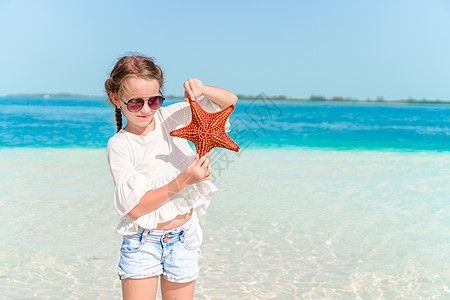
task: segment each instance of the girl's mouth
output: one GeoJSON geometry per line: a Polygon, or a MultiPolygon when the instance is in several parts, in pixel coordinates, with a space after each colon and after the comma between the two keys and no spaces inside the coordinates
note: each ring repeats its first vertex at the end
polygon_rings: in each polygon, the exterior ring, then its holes
{"type": "Polygon", "coordinates": [[[147,115],[145,116],[138,116],[139,118],[144,119],[148,119],[152,116],[151,115],[147,115]]]}

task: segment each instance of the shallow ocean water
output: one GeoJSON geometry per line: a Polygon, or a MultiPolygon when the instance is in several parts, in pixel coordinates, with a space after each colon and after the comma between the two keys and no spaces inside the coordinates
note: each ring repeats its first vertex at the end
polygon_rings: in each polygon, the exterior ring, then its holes
{"type": "MultiPolygon", "coordinates": [[[[415,150],[450,151],[450,105],[440,104],[399,104],[377,103],[342,103],[274,101],[263,98],[255,101],[239,101],[230,118],[231,128],[230,137],[244,149],[251,148],[310,147],[346,150],[415,150]]],[[[108,140],[115,132],[114,110],[103,99],[92,99],[20,97],[0,97],[0,147],[6,147],[105,148],[108,140]]],[[[173,99],[165,101],[164,106],[183,101],[173,99]]]]}
{"type": "MultiPolygon", "coordinates": [[[[225,150],[213,149],[214,182],[221,190],[213,200],[207,214],[201,219],[204,235],[201,259],[201,270],[196,289],[196,299],[343,299],[401,299],[442,299],[450,297],[450,172],[450,153],[429,151],[344,151],[297,147],[278,149],[244,149],[239,155],[225,150]]],[[[118,219],[113,207],[112,194],[113,186],[106,161],[104,149],[4,148],[0,151],[2,170],[0,176],[2,221],[0,225],[0,295],[5,299],[120,299],[120,282],[115,274],[121,238],[114,232],[118,219]]]]}

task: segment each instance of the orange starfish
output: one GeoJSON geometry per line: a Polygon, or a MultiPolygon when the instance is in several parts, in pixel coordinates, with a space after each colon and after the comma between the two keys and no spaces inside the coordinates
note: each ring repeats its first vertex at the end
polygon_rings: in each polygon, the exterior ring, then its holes
{"type": "Polygon", "coordinates": [[[195,101],[189,100],[192,116],[192,120],[187,126],[170,132],[170,135],[186,139],[194,143],[196,150],[200,157],[209,152],[212,148],[219,147],[224,148],[238,152],[240,149],[238,145],[229,137],[225,131],[225,124],[235,107],[233,104],[220,111],[213,113],[209,113],[202,109],[200,105],[195,101]]]}

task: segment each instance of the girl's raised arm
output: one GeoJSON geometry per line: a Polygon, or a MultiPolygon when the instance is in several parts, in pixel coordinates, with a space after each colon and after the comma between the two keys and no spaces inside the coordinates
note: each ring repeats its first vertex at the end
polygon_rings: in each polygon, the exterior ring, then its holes
{"type": "Polygon", "coordinates": [[[195,78],[189,78],[184,84],[185,91],[184,100],[187,101],[191,99],[195,101],[202,95],[207,98],[208,98],[218,105],[223,109],[231,105],[235,105],[238,100],[236,95],[230,91],[220,88],[212,86],[204,85],[202,83],[199,79],[195,78]]]}

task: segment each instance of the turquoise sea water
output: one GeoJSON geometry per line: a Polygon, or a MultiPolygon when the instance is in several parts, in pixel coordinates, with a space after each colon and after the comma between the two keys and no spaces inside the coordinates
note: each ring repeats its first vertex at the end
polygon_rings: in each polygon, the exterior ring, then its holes
{"type": "MultiPolygon", "coordinates": [[[[220,189],[201,223],[204,231],[201,262],[201,275],[197,281],[196,299],[442,299],[450,298],[450,163],[450,105],[405,105],[249,102],[242,101],[232,116],[232,136],[242,149],[240,153],[216,149],[212,153],[214,182],[220,189]]],[[[5,98],[0,98],[0,159],[2,171],[0,175],[0,295],[5,299],[120,299],[120,283],[115,274],[121,238],[114,231],[118,219],[112,203],[112,183],[105,157],[105,144],[115,127],[111,108],[94,99],[47,99],[17,98],[10,102],[5,98]]]]}
{"type": "MultiPolygon", "coordinates": [[[[425,150],[450,151],[450,105],[440,104],[385,104],[280,102],[266,99],[258,101],[240,101],[231,117],[233,131],[230,135],[244,148],[276,148],[289,146],[298,147],[315,147],[336,149],[425,150]]],[[[0,146],[7,147],[77,147],[104,148],[109,137],[114,134],[115,124],[112,108],[102,99],[72,99],[14,98],[0,97],[0,146]]],[[[177,101],[167,100],[165,106],[177,101]]]]}

